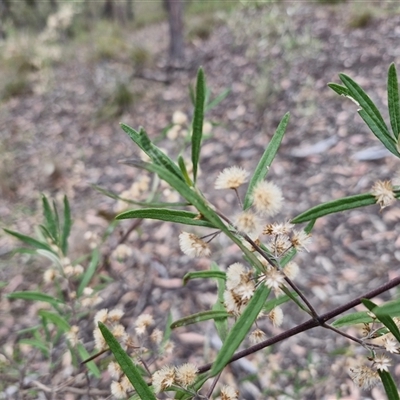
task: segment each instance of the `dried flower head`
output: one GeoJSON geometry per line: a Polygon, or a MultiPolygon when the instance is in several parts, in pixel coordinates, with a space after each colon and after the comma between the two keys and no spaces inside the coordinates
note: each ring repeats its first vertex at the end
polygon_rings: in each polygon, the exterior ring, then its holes
{"type": "Polygon", "coordinates": [[[194,383],[197,377],[198,372],[198,368],[194,365],[190,363],[186,363],[176,369],[176,382],[181,386],[185,388],[186,388],[194,383]]]}
{"type": "Polygon", "coordinates": [[[392,204],[395,199],[392,183],[389,181],[377,181],[373,186],[371,192],[371,194],[375,197],[376,201],[380,206],[381,210],[392,204]]]}
{"type": "Polygon", "coordinates": [[[152,382],[154,389],[156,393],[159,393],[163,391],[174,384],[175,380],[176,374],[175,368],[170,366],[165,366],[160,370],[155,372],[152,377],[152,382]]]}
{"type": "Polygon", "coordinates": [[[387,357],[383,354],[379,354],[381,355],[376,355],[373,361],[373,367],[380,371],[384,371],[389,372],[389,368],[391,365],[391,359],[387,357]]]}
{"type": "Polygon", "coordinates": [[[281,308],[279,307],[275,307],[268,315],[269,320],[270,320],[273,325],[273,326],[277,327],[281,326],[281,325],[283,321],[283,313],[281,308]]]}
{"type": "Polygon", "coordinates": [[[113,257],[119,261],[123,261],[127,259],[128,257],[132,255],[133,252],[131,248],[125,244],[123,243],[121,244],[119,244],[115,249],[112,254],[113,257]]]}
{"type": "Polygon", "coordinates": [[[221,390],[220,396],[221,400],[238,400],[239,392],[239,391],[230,386],[224,386],[221,390]]]}
{"type": "Polygon", "coordinates": [[[123,386],[120,382],[116,381],[113,381],[111,384],[111,391],[112,395],[116,397],[118,399],[126,399],[127,397],[126,391],[125,391],[123,386]]]}
{"type": "Polygon", "coordinates": [[[95,328],[93,332],[93,335],[95,343],[95,347],[100,351],[104,350],[109,347],[108,346],[99,328],[95,328]]]}
{"type": "Polygon", "coordinates": [[[264,181],[259,181],[255,186],[253,190],[252,195],[253,204],[257,211],[263,215],[269,216],[273,216],[277,214],[281,209],[283,204],[283,198],[282,193],[279,187],[272,182],[264,181]]]}
{"type": "Polygon", "coordinates": [[[73,325],[70,329],[65,335],[67,340],[70,342],[71,346],[75,346],[79,342],[78,335],[79,331],[79,327],[77,325],[73,325]]]}
{"type": "Polygon", "coordinates": [[[375,371],[365,365],[361,365],[350,369],[349,374],[351,378],[354,382],[356,384],[363,389],[367,390],[371,388],[380,382],[379,374],[375,371]]]}
{"type": "Polygon", "coordinates": [[[120,366],[117,362],[113,361],[111,361],[108,365],[107,369],[110,375],[113,379],[119,380],[123,372],[120,366]]]}
{"type": "Polygon", "coordinates": [[[148,327],[154,324],[154,320],[152,315],[148,314],[141,314],[137,319],[135,322],[135,328],[137,335],[141,335],[144,334],[148,327]]]}
{"type": "Polygon", "coordinates": [[[159,345],[161,342],[163,337],[163,333],[162,331],[158,329],[154,329],[150,336],[151,341],[156,344],[159,345]]]}
{"type": "Polygon", "coordinates": [[[311,235],[307,233],[303,230],[297,231],[299,230],[294,230],[290,238],[290,240],[293,246],[297,251],[302,251],[304,248],[307,252],[308,250],[306,246],[307,246],[311,240],[311,235]]]}
{"type": "Polygon", "coordinates": [[[94,322],[96,326],[98,323],[99,322],[106,323],[108,315],[108,309],[100,309],[96,314],[94,318],[94,322]]]}
{"type": "Polygon", "coordinates": [[[261,222],[257,215],[256,215],[250,211],[244,211],[237,216],[235,221],[235,225],[236,225],[238,230],[253,237],[257,237],[262,231],[262,227],[261,222]]]}
{"type": "Polygon", "coordinates": [[[265,339],[266,335],[265,334],[262,330],[258,329],[257,329],[253,331],[250,336],[250,341],[252,344],[256,344],[261,342],[265,339]]]}
{"type": "Polygon", "coordinates": [[[186,114],[179,110],[178,110],[174,112],[172,119],[173,124],[179,125],[183,125],[187,123],[188,122],[188,118],[186,114]]]}
{"type": "Polygon", "coordinates": [[[124,311],[120,309],[113,309],[108,313],[107,320],[111,323],[119,322],[124,314],[124,311]]]}
{"type": "Polygon", "coordinates": [[[229,266],[226,273],[226,285],[227,289],[233,289],[237,287],[241,282],[242,280],[242,276],[243,276],[248,273],[242,263],[234,263],[229,266]]]}
{"type": "Polygon", "coordinates": [[[190,257],[195,257],[210,256],[211,252],[209,245],[197,236],[193,234],[186,232],[182,232],[179,236],[179,244],[182,252],[190,257]]]}
{"type": "Polygon", "coordinates": [[[266,273],[261,279],[264,280],[265,285],[270,288],[276,290],[280,288],[280,287],[284,282],[284,280],[285,276],[279,271],[275,268],[270,268],[266,273]]]}
{"type": "Polygon", "coordinates": [[[51,283],[55,280],[58,275],[58,271],[56,269],[50,268],[45,271],[43,277],[45,283],[51,283]]]}
{"type": "Polygon", "coordinates": [[[235,189],[237,188],[247,181],[249,174],[246,170],[240,167],[234,166],[229,168],[225,168],[219,175],[216,180],[215,185],[215,189],[235,189]]]}
{"type": "Polygon", "coordinates": [[[391,353],[400,353],[400,345],[398,341],[391,335],[387,335],[383,340],[383,344],[386,350],[387,351],[391,353]]]}
{"type": "Polygon", "coordinates": [[[122,387],[126,392],[134,390],[133,389],[133,387],[131,383],[126,375],[125,375],[121,378],[120,383],[122,387]]]}

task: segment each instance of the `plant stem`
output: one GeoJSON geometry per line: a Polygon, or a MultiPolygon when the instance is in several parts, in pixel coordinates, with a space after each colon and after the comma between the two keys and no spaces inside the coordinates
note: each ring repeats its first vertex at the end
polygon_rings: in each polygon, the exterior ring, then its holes
{"type": "MultiPolygon", "coordinates": [[[[324,314],[320,315],[318,319],[312,318],[307,321],[292,328],[282,333],[264,341],[236,353],[229,361],[230,363],[254,353],[264,348],[268,347],[298,334],[319,326],[323,326],[327,321],[360,304],[361,304],[361,299],[370,299],[399,285],[400,285],[400,276],[395,278],[377,288],[358,297],[324,314]]],[[[199,368],[199,374],[210,370],[213,364],[209,363],[204,365],[199,368]]]]}

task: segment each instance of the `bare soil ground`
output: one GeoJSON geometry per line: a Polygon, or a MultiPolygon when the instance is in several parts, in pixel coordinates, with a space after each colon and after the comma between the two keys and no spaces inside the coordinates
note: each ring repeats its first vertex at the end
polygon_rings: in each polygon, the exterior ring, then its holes
{"type": "MultiPolygon", "coordinates": [[[[40,191],[58,198],[66,192],[72,203],[75,227],[71,245],[73,255],[78,256],[90,247],[83,239],[85,231],[102,233],[109,223],[103,216],[115,212],[115,202],[91,189],[92,183],[120,193],[138,179],[141,173],[117,162],[140,153],[119,127],[117,119],[104,121],[98,115],[116,82],[125,82],[138,98],[118,119],[134,127],[144,126],[151,137],[157,137],[177,109],[191,115],[188,85],[194,82],[198,66],[203,65],[213,96],[230,87],[230,95],[206,116],[214,125],[210,138],[206,140],[202,153],[200,185],[211,201],[227,213],[235,211],[235,197],[229,193],[216,193],[212,184],[222,167],[237,165],[253,170],[284,113],[290,111],[291,117],[286,137],[268,176],[282,188],[285,198],[285,208],[278,220],[284,221],[321,202],[353,194],[368,192],[376,180],[392,179],[399,166],[395,158],[374,148],[380,145],[357,115],[355,103],[336,95],[325,84],[338,81],[338,73],[343,72],[359,82],[381,108],[385,108],[387,68],[391,62],[400,65],[400,15],[394,4],[378,5],[354,3],[326,6],[289,2],[284,4],[239,10],[217,25],[208,40],[192,39],[186,50],[187,61],[184,69],[172,71],[169,85],[133,76],[129,64],[117,61],[88,62],[83,48],[54,68],[44,83],[45,90],[9,100],[0,109],[0,129],[3,157],[0,187],[1,196],[0,215],[2,225],[28,234],[40,219],[38,212],[40,191]],[[352,27],[359,16],[370,8],[370,16],[362,26],[352,27]]],[[[297,257],[302,272],[296,281],[319,311],[324,312],[372,289],[398,274],[400,255],[399,225],[400,211],[396,205],[382,212],[376,206],[321,219],[317,222],[309,251],[297,257]]],[[[124,308],[127,315],[124,322],[129,326],[142,311],[152,312],[161,325],[170,309],[174,318],[209,309],[215,300],[215,285],[211,282],[194,282],[181,288],[181,279],[188,270],[207,269],[212,259],[223,267],[242,258],[236,249],[221,239],[215,240],[212,258],[191,261],[179,252],[177,236],[181,227],[144,221],[139,229],[132,232],[127,242],[133,249],[133,255],[124,264],[113,260],[99,272],[113,276],[114,282],[102,292],[103,306],[124,308]]],[[[362,393],[348,378],[347,369],[362,353],[341,339],[318,329],[289,340],[229,368],[222,378],[226,382],[237,382],[250,374],[252,378],[239,385],[242,399],[384,399],[380,387],[362,393]]],[[[2,280],[10,283],[2,292],[31,289],[43,285],[38,279],[46,268],[26,258],[19,262],[6,256],[16,242],[1,234],[2,280]]],[[[206,325],[177,331],[173,337],[177,344],[177,363],[188,359],[200,365],[204,349],[213,345],[214,331],[206,325]]],[[[16,331],[31,325],[36,308],[27,308],[3,298],[1,302],[1,343],[7,347],[13,346],[16,331]]],[[[167,25],[161,24],[132,33],[128,39],[150,48],[156,62],[144,72],[163,76],[167,43],[167,25]]],[[[281,328],[264,327],[268,335],[273,335],[306,319],[294,307],[284,306],[285,319],[281,328]]],[[[37,379],[48,387],[57,386],[63,378],[61,371],[50,378],[37,360],[37,379]]],[[[188,153],[180,140],[166,138],[160,144],[169,154],[188,153]]],[[[103,248],[106,253],[130,226],[130,221],[121,223],[103,248]]],[[[52,398],[89,398],[84,394],[61,392],[52,398]]],[[[81,322],[88,345],[93,327],[87,320],[81,322]]],[[[101,382],[92,382],[93,388],[107,389],[108,379],[105,375],[101,382]]],[[[400,383],[400,369],[394,358],[394,374],[400,383]]],[[[214,358],[213,350],[207,350],[208,361],[214,358]]]]}

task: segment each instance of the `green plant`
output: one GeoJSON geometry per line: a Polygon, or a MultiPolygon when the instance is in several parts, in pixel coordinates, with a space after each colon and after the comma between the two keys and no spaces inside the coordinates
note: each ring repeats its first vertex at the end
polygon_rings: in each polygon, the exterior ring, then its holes
{"type": "MultiPolygon", "coordinates": [[[[181,209],[151,208],[125,211],[116,219],[147,218],[213,229],[209,235],[199,237],[192,233],[182,232],[179,238],[181,250],[189,256],[209,256],[211,252],[210,243],[217,234],[224,234],[241,249],[248,268],[239,263],[231,265],[225,273],[217,267],[209,271],[189,272],[184,280],[216,278],[219,289],[219,299],[212,310],[192,315],[173,322],[172,328],[212,319],[223,343],[214,362],[197,368],[198,376],[193,373],[190,380],[183,382],[177,376],[179,369],[164,369],[153,374],[152,381],[155,392],[174,391],[176,399],[188,399],[195,398],[207,380],[212,378],[214,387],[223,369],[231,362],[297,334],[316,327],[321,327],[335,332],[366,348],[370,354],[371,366],[362,366],[352,369],[351,374],[354,381],[363,387],[369,387],[381,379],[389,399],[399,399],[395,384],[390,372],[391,362],[385,352],[397,352],[400,347],[400,332],[393,318],[400,315],[400,299],[378,306],[369,299],[400,284],[400,278],[396,278],[368,293],[324,314],[318,312],[292,279],[294,269],[292,261],[297,252],[305,248],[316,220],[329,214],[367,206],[377,203],[384,209],[400,196],[400,190],[387,182],[376,182],[370,193],[360,194],[318,205],[293,218],[289,224],[270,223],[264,226],[260,217],[276,215],[282,206],[282,193],[276,185],[264,180],[277,152],[289,121],[289,114],[284,116],[250,180],[245,197],[241,199],[236,189],[248,179],[248,172],[239,167],[226,168],[216,180],[216,189],[231,189],[236,192],[242,213],[234,220],[210,204],[197,187],[206,90],[203,71],[199,70],[197,79],[191,148],[193,171],[190,175],[179,158],[177,164],[151,142],[143,128],[138,131],[122,123],[122,128],[147,155],[151,161],[129,160],[124,163],[154,173],[176,190],[187,203],[195,208],[196,212],[181,209]],[[278,305],[291,300],[302,311],[310,316],[309,320],[272,338],[264,340],[262,331],[256,329],[251,335],[258,343],[246,349],[236,352],[254,324],[261,311],[268,312],[273,323],[280,324],[282,317],[278,305]],[[361,323],[370,328],[364,339],[352,336],[339,329],[344,326],[361,323]],[[388,336],[385,346],[377,346],[369,341],[378,333],[388,336]],[[369,311],[341,315],[362,302],[369,311]],[[303,230],[295,230],[293,224],[308,223],[303,230]],[[259,239],[261,233],[267,236],[266,240],[259,239]]],[[[392,129],[391,133],[373,102],[355,81],[343,74],[339,75],[344,85],[328,84],[334,91],[353,100],[359,107],[358,112],[367,125],[388,150],[400,158],[397,142],[400,129],[400,106],[396,69],[392,64],[389,69],[388,90],[389,113],[392,129]]],[[[134,366],[104,325],[99,325],[105,339],[140,398],[155,398],[143,379],[139,379],[140,371],[134,366]]],[[[224,398],[238,398],[233,394],[224,398]]],[[[205,396],[211,396],[212,388],[205,396]]]]}
{"type": "MultiPolygon", "coordinates": [[[[194,108],[190,139],[191,170],[180,153],[176,162],[153,142],[142,127],[138,131],[125,124],[120,125],[132,140],[146,155],[147,159],[127,159],[123,163],[144,170],[144,176],[155,176],[153,190],[144,201],[129,200],[136,208],[119,213],[116,220],[135,219],[132,230],[144,219],[167,221],[209,231],[204,237],[184,230],[179,236],[180,249],[189,257],[211,256],[213,239],[223,234],[242,252],[243,262],[231,264],[226,270],[214,262],[208,270],[187,271],[182,283],[197,279],[214,279],[217,286],[217,297],[212,309],[185,316],[173,322],[170,315],[164,332],[154,326],[154,318],[148,314],[142,314],[135,321],[135,333],[127,333],[121,322],[123,311],[102,309],[96,315],[94,337],[96,350],[91,355],[77,338],[80,321],[87,317],[90,303],[96,299],[96,291],[88,290],[100,263],[99,245],[89,254],[71,262],[68,258],[68,243],[72,222],[68,200],[64,198],[62,218],[56,205],[43,196],[44,223],[38,227],[36,239],[8,229],[4,230],[30,247],[18,250],[30,255],[46,257],[52,265],[46,269],[45,280],[53,284],[48,294],[43,290],[13,292],[8,296],[10,300],[34,301],[48,305],[38,310],[39,324],[21,332],[13,354],[4,356],[7,362],[14,365],[20,376],[26,376],[28,368],[24,364],[23,345],[35,349],[32,359],[39,354],[49,361],[50,374],[58,362],[51,350],[64,338],[77,372],[81,367],[78,363],[82,360],[97,378],[101,373],[92,360],[99,355],[111,351],[117,361],[109,363],[109,371],[114,380],[111,386],[112,394],[119,398],[156,399],[160,393],[169,392],[177,399],[213,398],[213,392],[218,390],[222,399],[239,399],[237,389],[230,387],[216,388],[220,375],[228,364],[299,334],[318,327],[335,333],[358,345],[365,352],[367,361],[352,368],[349,373],[355,383],[366,389],[381,381],[389,400],[400,399],[392,373],[390,353],[400,354],[400,300],[397,295],[392,301],[377,305],[371,299],[400,285],[400,277],[396,277],[382,285],[327,312],[320,313],[296,283],[295,278],[298,268],[293,260],[297,253],[307,248],[316,221],[327,215],[378,204],[382,210],[400,198],[400,185],[387,181],[377,181],[368,193],[357,194],[317,205],[283,223],[272,220],[284,206],[282,190],[274,183],[265,179],[277,153],[289,122],[289,113],[284,115],[252,174],[239,166],[226,167],[217,178],[214,186],[218,190],[232,190],[237,198],[238,213],[233,217],[209,202],[198,186],[205,112],[228,94],[223,93],[211,102],[204,75],[200,68],[195,87],[191,91],[194,108]],[[170,337],[172,329],[212,320],[222,343],[213,362],[198,366],[189,363],[178,366],[163,365],[159,356],[171,351],[170,337]],[[265,317],[275,326],[281,326],[283,319],[282,306],[290,301],[307,320],[268,339],[260,326],[260,318],[265,317]],[[180,195],[179,201],[161,201],[157,196],[158,182],[163,182],[180,195]],[[363,334],[349,333],[342,328],[363,324],[363,334]],[[237,189],[247,182],[248,186],[243,197],[237,189]],[[366,311],[348,312],[358,305],[363,305],[366,311]],[[241,349],[247,338],[254,342],[251,346],[241,349]],[[382,345],[372,342],[377,337],[382,338],[382,345]],[[305,224],[304,229],[295,229],[297,224],[305,224]],[[86,270],[80,263],[87,262],[86,270]],[[208,379],[212,383],[205,389],[208,379]]],[[[387,89],[390,129],[373,102],[361,87],[347,75],[339,74],[342,84],[330,83],[329,88],[357,105],[359,115],[382,144],[395,156],[400,158],[400,99],[396,68],[393,63],[389,68],[387,89]]],[[[295,369],[278,372],[295,381],[293,393],[277,390],[274,395],[300,396],[310,383],[302,381],[295,369]]],[[[117,258],[123,258],[129,250],[123,243],[123,237],[118,243],[117,258]]],[[[148,177],[140,187],[130,188],[140,195],[150,187],[148,177]]],[[[119,199],[125,198],[109,192],[107,194],[119,199]]],[[[114,229],[112,223],[103,239],[114,229]]],[[[313,365],[311,354],[306,365],[313,365]]]]}

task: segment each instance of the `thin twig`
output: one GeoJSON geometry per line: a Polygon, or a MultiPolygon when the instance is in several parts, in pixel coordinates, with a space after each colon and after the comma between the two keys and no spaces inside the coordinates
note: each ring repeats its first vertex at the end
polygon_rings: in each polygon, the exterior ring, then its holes
{"type": "MultiPolygon", "coordinates": [[[[247,356],[265,348],[289,338],[298,334],[319,326],[323,326],[327,321],[360,304],[362,299],[371,299],[399,285],[400,285],[400,276],[395,278],[377,288],[358,297],[320,316],[318,320],[313,318],[282,333],[248,348],[238,352],[229,360],[228,364],[239,359],[247,356]]],[[[210,370],[213,364],[209,363],[204,365],[199,368],[199,374],[210,370]]]]}

